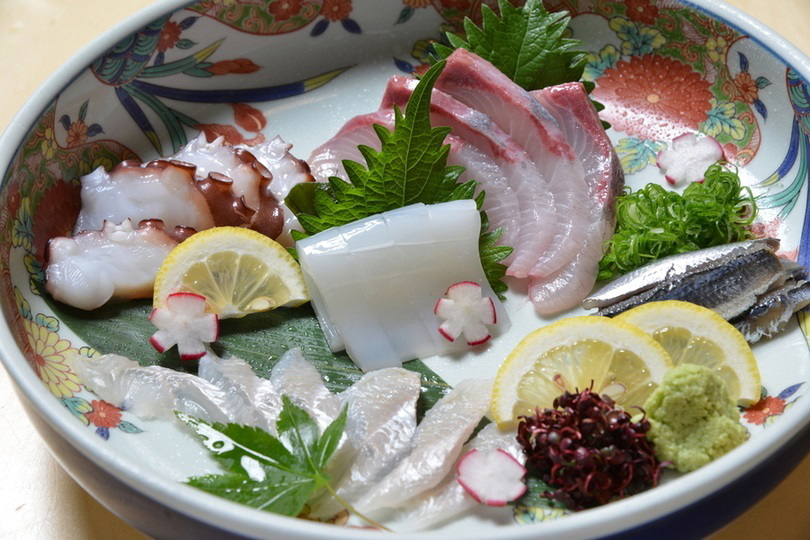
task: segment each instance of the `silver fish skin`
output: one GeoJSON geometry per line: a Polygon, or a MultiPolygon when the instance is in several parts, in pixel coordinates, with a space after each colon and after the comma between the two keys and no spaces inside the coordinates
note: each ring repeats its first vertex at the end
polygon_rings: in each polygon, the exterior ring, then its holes
{"type": "Polygon", "coordinates": [[[599,310],[598,315],[613,316],[642,303],[653,301],[678,300],[696,304],[712,309],[728,320],[742,313],[756,302],[759,296],[784,283],[785,268],[779,258],[767,249],[744,254],[729,260],[717,267],[687,275],[679,279],[670,279],[649,290],[599,310]]]}
{"type": "Polygon", "coordinates": [[[763,296],[745,312],[730,322],[736,327],[749,343],[754,343],[763,338],[768,338],[784,329],[794,314],[810,305],[810,282],[802,280],[789,280],[783,286],[763,296]]]}
{"type": "Polygon", "coordinates": [[[779,239],[765,238],[738,242],[670,256],[652,262],[626,274],[601,288],[583,300],[581,306],[586,309],[598,308],[610,305],[653,288],[668,280],[677,280],[687,275],[721,266],[729,261],[746,254],[764,250],[776,252],[780,244],[779,239]]]}

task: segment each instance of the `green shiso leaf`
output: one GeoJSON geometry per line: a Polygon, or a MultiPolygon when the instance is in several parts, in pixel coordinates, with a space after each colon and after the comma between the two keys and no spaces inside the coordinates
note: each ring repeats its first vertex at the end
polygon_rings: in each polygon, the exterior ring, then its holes
{"type": "Polygon", "coordinates": [[[757,214],[757,202],[750,189],[742,186],[738,175],[720,164],[714,164],[707,169],[704,182],[689,184],[682,195],[652,183],[635,192],[627,192],[618,198],[616,204],[617,224],[614,236],[606,243],[607,251],[599,266],[599,279],[609,279],[628,272],[649,262],[666,256],[754,238],[750,228],[757,214]]]}
{"type": "Polygon", "coordinates": [[[464,48],[487,60],[516,83],[528,91],[562,83],[581,80],[586,63],[586,53],[576,49],[581,46],[580,40],[564,37],[571,17],[565,12],[548,13],[540,0],[529,0],[521,7],[516,7],[506,0],[499,0],[500,17],[486,5],[482,5],[482,23],[480,27],[466,17],[463,25],[467,40],[451,33],[446,34],[451,47],[434,43],[434,49],[439,58],[447,58],[456,48],[464,48]]]}
{"type": "MultiPolygon", "coordinates": [[[[458,183],[464,167],[446,165],[450,147],[443,142],[450,130],[446,127],[432,127],[430,123],[430,97],[434,85],[444,67],[444,62],[438,62],[423,76],[410,97],[404,114],[395,106],[395,122],[393,132],[378,124],[373,127],[381,142],[381,151],[365,146],[359,146],[367,166],[347,160],[343,162],[349,181],[332,176],[326,184],[297,184],[284,201],[296,215],[306,235],[311,235],[370,216],[416,203],[431,204],[473,198],[476,186],[474,180],[458,183]]],[[[506,269],[500,262],[511,253],[512,247],[493,246],[499,235],[496,231],[490,234],[482,227],[481,252],[482,267],[494,291],[501,293],[507,288],[501,279],[506,269]]],[[[484,195],[480,194],[476,201],[480,210],[484,195]]],[[[306,237],[300,233],[293,236],[296,240],[306,237]]],[[[482,214],[482,224],[487,218],[482,214]]]]}
{"type": "Polygon", "coordinates": [[[209,424],[183,413],[177,413],[178,418],[191,428],[226,472],[190,478],[188,484],[221,497],[264,510],[290,516],[297,516],[302,512],[306,503],[319,489],[328,485],[331,480],[324,470],[344,431],[347,415],[345,406],[337,418],[320,434],[317,425],[307,412],[293,404],[287,396],[282,396],[283,407],[277,422],[278,438],[260,429],[236,424],[209,424]]]}

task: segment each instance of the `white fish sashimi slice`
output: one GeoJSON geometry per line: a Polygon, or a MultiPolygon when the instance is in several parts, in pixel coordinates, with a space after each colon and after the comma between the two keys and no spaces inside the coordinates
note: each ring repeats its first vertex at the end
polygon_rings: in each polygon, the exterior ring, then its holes
{"type": "Polygon", "coordinates": [[[568,83],[532,92],[533,96],[537,98],[556,119],[583,164],[590,203],[589,222],[584,243],[576,258],[563,268],[551,274],[544,275],[539,269],[532,269],[529,291],[530,297],[541,314],[552,314],[575,306],[588,294],[595,284],[599,261],[603,254],[603,244],[612,234],[615,228],[615,202],[624,185],[624,174],[619,159],[583,86],[579,83],[568,83]]]}
{"type": "Polygon", "coordinates": [[[533,265],[541,264],[544,272],[553,272],[574,258],[584,241],[587,224],[588,201],[583,169],[566,138],[555,121],[539,102],[487,61],[464,49],[457,49],[448,57],[446,65],[436,84],[436,89],[443,91],[464,104],[487,115],[518,144],[525,149],[553,194],[557,218],[557,227],[551,245],[533,265]]]}
{"type": "Polygon", "coordinates": [[[198,376],[220,388],[224,393],[238,402],[238,406],[243,410],[250,413],[251,419],[247,425],[259,427],[271,433],[275,433],[275,424],[282,407],[281,396],[269,380],[256,376],[250,365],[240,358],[236,357],[231,357],[227,359],[220,359],[211,354],[206,354],[198,363],[198,376]]]}
{"type": "Polygon", "coordinates": [[[230,396],[217,386],[190,373],[184,373],[157,366],[141,366],[136,362],[120,355],[108,354],[94,358],[78,355],[71,361],[71,367],[84,384],[103,400],[126,409],[142,419],[160,419],[172,421],[176,419],[174,411],[182,412],[206,422],[234,423],[247,424],[251,416],[241,407],[241,401],[230,396]]]}
{"type": "MultiPolygon", "coordinates": [[[[461,455],[454,465],[450,473],[438,485],[410,501],[391,518],[390,527],[397,532],[411,532],[431,527],[453,518],[466,511],[476,507],[480,504],[468,493],[457,480],[456,467],[461,458],[473,449],[488,453],[499,449],[508,453],[523,465],[525,457],[513,431],[503,432],[494,424],[488,424],[471,441],[464,445],[461,455]]],[[[507,509],[508,514],[511,518],[511,509],[507,509]]]]}
{"type": "Polygon", "coordinates": [[[379,150],[381,146],[380,140],[373,128],[373,124],[379,124],[392,129],[394,122],[393,111],[374,112],[352,118],[330,139],[313,151],[308,161],[312,174],[317,182],[326,182],[331,175],[344,179],[348,179],[342,163],[343,159],[365,164],[365,161],[357,146],[362,145],[379,150]]]}
{"type": "Polygon", "coordinates": [[[285,353],[271,371],[270,381],[278,393],[287,397],[297,406],[302,408],[311,416],[318,426],[321,432],[339,416],[341,406],[340,399],[326,388],[320,374],[314,366],[305,359],[300,348],[293,348],[285,353]]]}
{"type": "MultiPolygon", "coordinates": [[[[340,447],[330,461],[326,472],[333,478],[332,486],[340,496],[351,503],[356,502],[369,487],[379,482],[409,452],[416,427],[416,403],[420,393],[421,378],[417,373],[400,368],[388,368],[369,372],[340,395],[342,403],[348,406],[345,436],[340,447]]],[[[333,497],[327,496],[313,506],[311,513],[312,517],[333,516],[343,508],[333,497]]]]}
{"type": "Polygon", "coordinates": [[[463,445],[489,408],[493,381],[468,379],[460,383],[429,410],[417,428],[410,453],[379,483],[370,489],[355,506],[361,513],[382,509],[395,509],[405,504],[412,498],[438,485],[447,475],[460,454],[463,445]]]}
{"type": "MultiPolygon", "coordinates": [[[[472,178],[481,184],[479,188],[487,193],[485,206],[492,228],[503,228],[505,232],[499,244],[515,247],[514,251],[504,262],[510,266],[510,275],[525,277],[527,270],[542,254],[551,241],[556,228],[556,213],[553,195],[526,151],[485,114],[464,104],[445,93],[434,89],[431,96],[431,125],[451,127],[451,135],[463,141],[464,146],[451,153],[449,162],[454,165],[462,165],[469,168],[467,178],[472,178]],[[464,163],[464,154],[458,150],[472,146],[502,172],[502,176],[495,176],[473,163],[464,163]]],[[[416,78],[396,76],[390,79],[379,110],[386,110],[396,106],[404,109],[417,83],[416,78]]]]}

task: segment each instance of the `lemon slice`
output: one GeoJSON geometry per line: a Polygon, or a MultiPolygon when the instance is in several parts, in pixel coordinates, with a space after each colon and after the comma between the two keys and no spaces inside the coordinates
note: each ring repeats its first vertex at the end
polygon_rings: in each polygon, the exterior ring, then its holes
{"type": "Polygon", "coordinates": [[[284,306],[298,306],[309,300],[301,269],[294,259],[283,246],[266,236],[254,231],[239,227],[217,227],[194,234],[171,251],[162,264],[155,279],[153,303],[154,307],[163,307],[167,295],[177,292],[191,292],[204,296],[207,302],[206,310],[223,318],[235,318],[284,306]]]}
{"type": "Polygon", "coordinates": [[[643,304],[625,312],[615,318],[635,325],[649,334],[667,350],[675,364],[688,363],[703,365],[715,370],[726,382],[730,396],[743,406],[759,401],[761,390],[760,374],[754,355],[742,334],[720,315],[712,310],[689,302],[669,300],[643,304]]]}
{"type": "Polygon", "coordinates": [[[567,318],[535,331],[522,340],[502,364],[494,384],[491,413],[499,427],[512,427],[518,416],[532,414],[536,407],[552,407],[554,399],[566,391],[572,392],[589,388],[600,394],[607,394],[623,407],[640,406],[658,385],[672,364],[667,352],[646,333],[631,324],[600,316],[582,316],[567,318]]]}

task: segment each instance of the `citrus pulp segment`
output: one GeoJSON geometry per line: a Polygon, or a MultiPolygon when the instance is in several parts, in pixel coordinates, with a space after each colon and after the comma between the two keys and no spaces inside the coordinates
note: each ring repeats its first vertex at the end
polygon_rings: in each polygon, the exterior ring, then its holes
{"type": "Polygon", "coordinates": [[[554,399],[566,391],[572,392],[589,388],[600,394],[607,394],[625,408],[642,405],[647,396],[655,389],[672,363],[664,348],[635,326],[610,318],[595,316],[580,316],[567,318],[537,330],[525,337],[505,360],[498,373],[494,384],[491,414],[500,427],[512,427],[519,416],[533,414],[536,407],[552,408],[554,399]]]}
{"type": "Polygon", "coordinates": [[[161,307],[169,294],[177,292],[190,292],[205,296],[208,310],[221,318],[238,317],[284,306],[298,306],[309,300],[300,266],[284,247],[268,237],[254,231],[239,227],[217,227],[196,233],[173,249],[161,265],[155,280],[153,303],[154,307],[161,307]]]}
{"type": "Polygon", "coordinates": [[[760,374],[754,355],[742,334],[719,314],[710,309],[687,302],[670,300],[643,304],[621,314],[616,318],[635,325],[649,334],[667,350],[675,364],[688,363],[703,365],[715,370],[725,380],[730,396],[743,406],[759,400],[761,392],[760,374]]]}

